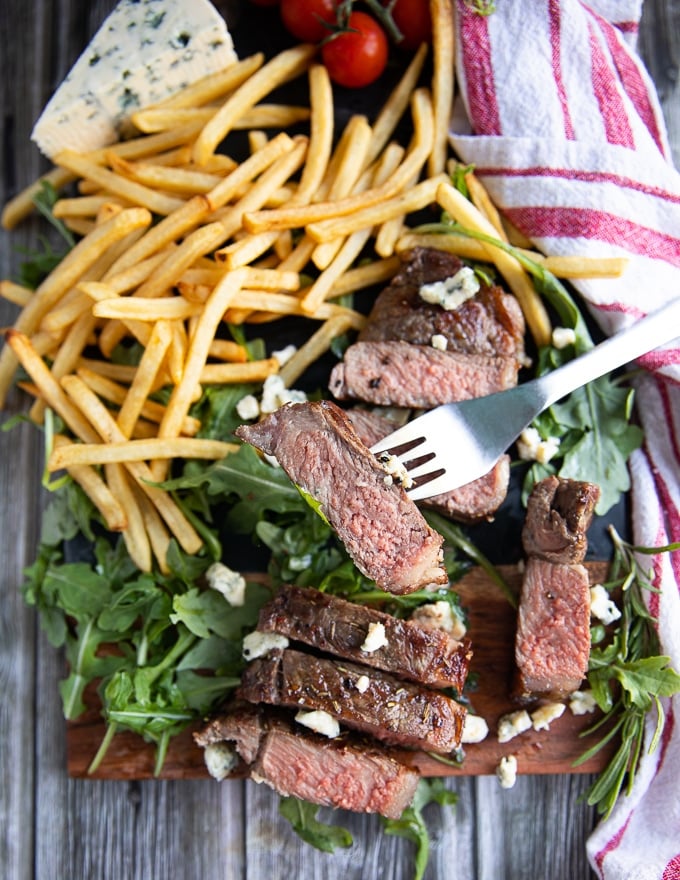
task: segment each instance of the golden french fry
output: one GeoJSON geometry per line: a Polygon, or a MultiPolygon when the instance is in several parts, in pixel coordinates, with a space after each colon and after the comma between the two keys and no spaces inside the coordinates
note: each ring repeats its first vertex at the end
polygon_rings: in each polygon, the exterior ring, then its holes
{"type": "Polygon", "coordinates": [[[209,356],[221,360],[232,363],[246,363],[248,356],[246,349],[240,344],[230,340],[218,339],[214,339],[209,348],[209,356]]]}
{"type": "MultiPolygon", "coordinates": [[[[92,217],[96,217],[99,211],[107,204],[112,203],[112,197],[100,195],[96,196],[86,196],[70,198],[63,198],[57,201],[52,210],[53,215],[58,218],[92,217]]],[[[118,204],[122,207],[129,206],[129,204],[119,199],[118,204]]]]}
{"type": "MultiPolygon", "coordinates": [[[[120,383],[82,365],[84,359],[80,359],[77,374],[98,396],[119,406],[124,403],[128,393],[128,388],[120,383]]],[[[144,402],[141,412],[141,416],[148,421],[158,423],[162,420],[166,406],[153,400],[148,399],[144,402]]],[[[200,429],[201,425],[199,420],[188,415],[183,421],[180,433],[185,436],[194,436],[200,429]]],[[[136,373],[135,367],[129,377],[132,382],[136,373]]],[[[167,379],[162,379],[163,383],[167,385],[167,379]]],[[[155,385],[153,390],[157,390],[155,385]]]]}
{"type": "Polygon", "coordinates": [[[200,304],[186,301],[180,296],[154,298],[144,297],[133,297],[111,298],[95,303],[92,308],[92,314],[98,318],[145,321],[177,320],[184,319],[200,314],[202,309],[200,304]]]}
{"type": "Polygon", "coordinates": [[[33,296],[33,290],[6,279],[0,281],[0,296],[4,299],[16,305],[23,307],[27,305],[33,296]]]}
{"type": "Polygon", "coordinates": [[[446,251],[466,259],[484,261],[488,261],[488,254],[480,241],[458,233],[452,232],[444,234],[433,234],[405,232],[396,243],[396,252],[404,252],[416,247],[423,247],[446,251]]]}
{"type": "Polygon", "coordinates": [[[424,63],[427,53],[427,46],[423,43],[416,52],[402,77],[382,107],[373,124],[373,138],[366,158],[370,162],[376,159],[387,145],[398,123],[408,107],[411,96],[416,88],[424,63]]]}
{"type": "Polygon", "coordinates": [[[301,228],[316,222],[349,214],[359,209],[373,205],[393,196],[400,191],[427,160],[431,150],[433,134],[433,122],[431,102],[426,90],[418,89],[412,97],[413,118],[415,132],[413,142],[403,162],[383,184],[370,190],[333,201],[327,201],[269,211],[263,210],[246,214],[243,219],[245,228],[252,233],[291,228],[301,228]]]}
{"type": "Polygon", "coordinates": [[[387,282],[395,275],[401,265],[400,257],[395,256],[387,259],[372,261],[348,270],[334,282],[330,294],[332,298],[387,282]]]}
{"type": "Polygon", "coordinates": [[[432,91],[434,122],[434,136],[431,154],[428,161],[428,170],[431,177],[445,170],[447,157],[449,124],[454,95],[455,51],[454,16],[454,0],[430,0],[430,8],[432,23],[433,64],[432,91]]]}
{"type": "Polygon", "coordinates": [[[126,179],[112,172],[86,157],[68,149],[56,155],[55,161],[61,166],[66,168],[73,173],[97,184],[114,195],[159,214],[166,215],[180,207],[184,203],[179,199],[167,196],[135,182],[126,179]]]}
{"type": "MultiPolygon", "coordinates": [[[[196,553],[202,545],[202,540],[169,495],[162,490],[151,485],[154,481],[150,468],[142,462],[133,461],[125,463],[126,468],[140,487],[150,499],[186,553],[196,553]]],[[[60,381],[72,402],[76,402],[78,407],[96,430],[96,434],[108,444],[127,440],[118,427],[113,416],[79,377],[71,375],[65,377],[60,381]]]]}
{"type": "Polygon", "coordinates": [[[279,362],[274,358],[266,358],[266,359],[251,361],[243,363],[237,363],[205,364],[201,371],[200,378],[201,384],[228,384],[260,382],[279,371],[279,362]]]}
{"type": "Polygon", "coordinates": [[[142,162],[133,163],[125,159],[114,155],[111,161],[112,170],[136,182],[148,187],[157,188],[166,192],[192,195],[209,192],[221,181],[222,175],[182,168],[170,167],[142,162]]]}
{"type": "Polygon", "coordinates": [[[279,373],[287,388],[295,383],[308,367],[329,349],[334,338],[352,328],[348,316],[338,314],[328,319],[294,354],[282,367],[279,373]]]}
{"type": "Polygon", "coordinates": [[[614,278],[619,277],[624,273],[629,262],[627,258],[618,257],[608,258],[600,258],[584,257],[576,255],[568,256],[545,256],[534,251],[526,251],[521,251],[528,257],[538,263],[558,278],[571,279],[604,278],[614,278]]]}
{"type": "Polygon", "coordinates": [[[224,240],[235,233],[242,227],[244,215],[251,211],[256,210],[265,204],[270,195],[274,192],[300,168],[304,160],[308,144],[307,139],[302,137],[295,137],[293,149],[279,158],[252,184],[247,193],[243,196],[233,205],[225,208],[215,214],[224,229],[224,240]]]}
{"type": "MultiPolygon", "coordinates": [[[[495,264],[517,298],[524,314],[525,319],[537,345],[541,346],[549,344],[551,337],[551,323],[544,305],[528,277],[516,259],[500,248],[484,243],[484,248],[487,253],[487,259],[495,264]]],[[[441,207],[464,226],[494,237],[496,232],[490,222],[454,187],[448,183],[441,183],[437,191],[437,200],[441,207]]]]}
{"type": "MultiPolygon", "coordinates": [[[[181,382],[175,386],[167,406],[165,415],[159,427],[159,437],[165,438],[179,435],[183,419],[187,415],[196,389],[200,383],[200,375],[206,363],[210,346],[226,310],[243,284],[244,274],[242,270],[237,270],[226,275],[216,286],[197,321],[195,331],[191,337],[189,349],[181,382]]],[[[166,473],[162,461],[154,471],[154,475],[166,473]]]]}
{"type": "MultiPolygon", "coordinates": [[[[254,73],[264,63],[264,53],[256,53],[230,65],[223,70],[209,75],[185,87],[169,97],[146,109],[161,108],[179,108],[186,107],[193,108],[216,101],[238,87],[254,73]]],[[[132,114],[132,122],[136,125],[136,114],[132,114]]]]}
{"type": "Polygon", "coordinates": [[[504,226],[499,213],[492,201],[486,189],[475,175],[470,171],[465,177],[471,201],[487,219],[495,229],[496,237],[503,241],[507,242],[507,237],[504,226]]]}
{"type": "Polygon", "coordinates": [[[165,574],[169,573],[169,567],[167,563],[167,555],[171,537],[165,525],[156,508],[149,499],[137,486],[133,484],[133,491],[140,510],[153,555],[156,559],[161,573],[165,574]]]}
{"type": "Polygon", "coordinates": [[[11,230],[35,210],[34,200],[46,184],[58,191],[75,179],[73,173],[65,169],[57,167],[52,169],[22,191],[8,202],[3,208],[0,221],[4,229],[11,230]]]}
{"type": "Polygon", "coordinates": [[[309,68],[309,76],[311,119],[309,146],[306,162],[301,174],[299,186],[293,201],[297,203],[304,203],[310,201],[318,189],[327,168],[332,149],[334,125],[334,113],[333,92],[327,70],[324,65],[314,64],[309,68]]]}
{"type": "Polygon", "coordinates": [[[112,493],[127,512],[128,520],[127,526],[123,531],[123,538],[130,557],[141,571],[150,572],[152,567],[152,551],[145,524],[145,520],[140,507],[129,476],[124,467],[118,464],[107,464],[105,468],[106,479],[112,493]]]}
{"type": "Polygon", "coordinates": [[[213,460],[222,459],[239,448],[238,444],[207,439],[187,438],[161,439],[153,438],[149,439],[90,444],[80,443],[71,443],[54,448],[47,465],[49,471],[53,471],[83,465],[93,466],[114,463],[141,462],[153,459],[168,459],[179,458],[213,460]]]}
{"type": "MultiPolygon", "coordinates": [[[[68,468],[68,474],[84,491],[101,514],[108,529],[112,531],[121,531],[128,527],[128,518],[124,508],[113,495],[106,483],[95,469],[91,467],[78,465],[68,468]]],[[[54,449],[58,448],[71,443],[68,439],[62,435],[56,435],[53,441],[54,449]]]]}
{"type": "Polygon", "coordinates": [[[15,330],[8,330],[6,334],[6,339],[10,349],[38,388],[45,404],[54,410],[75,435],[85,442],[97,442],[97,434],[70,401],[41,358],[34,349],[29,338],[24,334],[15,330]]]}
{"type": "Polygon", "coordinates": [[[285,82],[297,76],[305,70],[316,51],[316,46],[302,45],[282,52],[261,67],[234,91],[202,130],[196,139],[193,149],[193,160],[198,165],[203,165],[215,151],[217,146],[234,126],[238,119],[266,95],[285,82]]]}
{"type": "Polygon", "coordinates": [[[171,342],[172,335],[170,325],[164,321],[158,321],[153,328],[149,341],[139,362],[134,379],[118,414],[117,421],[119,428],[126,437],[130,437],[134,427],[152,390],[162,363],[171,342]]]}

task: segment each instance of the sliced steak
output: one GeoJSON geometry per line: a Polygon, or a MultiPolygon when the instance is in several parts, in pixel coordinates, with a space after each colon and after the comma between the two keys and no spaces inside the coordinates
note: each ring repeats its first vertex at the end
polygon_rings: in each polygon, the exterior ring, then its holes
{"type": "Polygon", "coordinates": [[[349,733],[332,740],[308,732],[272,711],[252,706],[233,706],[212,721],[193,737],[202,748],[214,742],[231,742],[248,765],[252,778],[269,786],[283,796],[293,796],[312,803],[358,812],[374,812],[390,818],[398,818],[412,800],[420,777],[417,771],[403,763],[393,751],[364,741],[349,733]]]}
{"type": "Polygon", "coordinates": [[[330,391],[339,400],[357,399],[385,406],[401,406],[427,409],[441,404],[483,396],[514,386],[517,380],[517,363],[514,358],[441,351],[430,346],[398,341],[381,342],[356,342],[346,350],[343,360],[333,368],[329,382],[330,391]]]}
{"type": "Polygon", "coordinates": [[[522,538],[525,551],[529,556],[537,556],[552,562],[579,563],[585,558],[587,547],[586,534],[592,520],[594,509],[600,497],[600,487],[590,483],[550,476],[536,484],[529,498],[522,538]]]}
{"type": "Polygon", "coordinates": [[[370,735],[388,744],[448,754],[459,745],[465,713],[464,707],[440,692],[400,680],[387,673],[345,661],[324,659],[287,648],[251,662],[243,673],[239,694],[243,699],[304,710],[321,710],[335,717],[341,725],[370,735]]]}
{"type": "Polygon", "coordinates": [[[457,640],[443,630],[424,627],[412,620],[402,620],[384,612],[348,601],[316,590],[284,585],[274,599],[261,608],[257,629],[261,631],[279,633],[325,652],[389,672],[406,679],[437,688],[452,687],[462,694],[472,653],[469,640],[457,640]],[[385,645],[371,652],[362,649],[371,625],[383,625],[385,636],[385,645]]]}
{"type": "Polygon", "coordinates": [[[485,519],[490,521],[498,510],[507,496],[510,474],[510,457],[504,454],[488,473],[475,480],[449,492],[440,494],[422,501],[423,505],[439,511],[451,519],[471,523],[485,519]]]}
{"type": "Polygon", "coordinates": [[[523,702],[542,697],[561,699],[579,687],[587,672],[590,647],[590,590],[587,570],[582,565],[553,563],[531,556],[527,562],[520,600],[515,647],[515,657],[517,668],[516,697],[523,702]]]}
{"type": "Polygon", "coordinates": [[[462,261],[455,255],[429,248],[415,248],[402,255],[404,265],[385,289],[377,297],[366,326],[359,336],[361,341],[384,341],[399,340],[425,346],[429,346],[433,335],[445,336],[450,351],[523,359],[525,326],[523,315],[516,299],[499,287],[482,284],[477,294],[456,308],[448,311],[435,304],[426,303],[419,294],[421,286],[452,277],[463,267],[462,261]]]}
{"type": "Polygon", "coordinates": [[[290,478],[314,499],[359,569],[383,589],[397,594],[408,593],[427,585],[448,583],[448,577],[442,565],[442,537],[431,529],[418,509],[400,486],[390,480],[376,459],[360,441],[349,420],[336,405],[327,400],[313,403],[288,404],[254,426],[241,426],[236,432],[239,437],[276,458],[290,478]]]}
{"type": "MultiPolygon", "coordinates": [[[[492,518],[507,496],[510,474],[510,459],[507,455],[502,457],[487,474],[454,490],[423,500],[422,505],[439,511],[449,518],[469,523],[492,518]]],[[[364,445],[371,447],[400,426],[374,410],[365,410],[355,407],[346,412],[364,445]]]]}

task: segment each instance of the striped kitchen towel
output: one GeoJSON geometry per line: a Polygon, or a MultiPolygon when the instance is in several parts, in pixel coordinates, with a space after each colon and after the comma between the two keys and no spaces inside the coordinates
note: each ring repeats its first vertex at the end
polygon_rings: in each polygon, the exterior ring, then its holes
{"type": "MultiPolygon", "coordinates": [[[[456,61],[460,97],[451,120],[451,141],[464,162],[471,163],[505,216],[543,252],[556,255],[625,256],[630,262],[621,279],[589,280],[575,284],[605,333],[614,332],[680,294],[680,174],[674,169],[655,89],[634,48],[642,0],[534,0],[530,3],[499,0],[492,15],[480,16],[469,1],[457,0],[456,19],[458,53],[456,61]]],[[[680,694],[664,703],[665,720],[658,748],[644,757],[631,795],[621,798],[610,818],[600,823],[587,843],[592,869],[605,880],[680,879],[680,694]]],[[[637,387],[637,408],[645,433],[645,445],[631,460],[633,537],[639,545],[658,546],[680,539],[680,339],[638,361],[645,369],[637,387]]],[[[680,552],[654,556],[654,583],[661,591],[648,597],[650,608],[657,618],[662,650],[680,671],[680,552]]],[[[650,718],[647,739],[651,739],[655,720],[650,718]]]]}

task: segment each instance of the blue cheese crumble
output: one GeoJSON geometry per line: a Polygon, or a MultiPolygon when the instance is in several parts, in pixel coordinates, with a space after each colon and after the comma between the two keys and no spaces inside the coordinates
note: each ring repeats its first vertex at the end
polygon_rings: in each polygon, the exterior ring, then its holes
{"type": "Polygon", "coordinates": [[[312,710],[310,711],[299,711],[295,716],[295,721],[300,724],[316,732],[329,738],[334,738],[340,735],[340,728],[338,720],[323,710],[312,710]]]}
{"type": "Polygon", "coordinates": [[[274,633],[262,632],[255,630],[244,637],[242,648],[242,656],[248,661],[265,656],[273,650],[284,649],[288,646],[289,641],[285,636],[274,633]]]}
{"type": "Polygon", "coordinates": [[[478,292],[480,288],[480,283],[471,267],[464,266],[452,276],[444,280],[422,285],[419,290],[419,294],[422,300],[428,303],[439,305],[445,310],[450,311],[456,309],[478,292]]]}

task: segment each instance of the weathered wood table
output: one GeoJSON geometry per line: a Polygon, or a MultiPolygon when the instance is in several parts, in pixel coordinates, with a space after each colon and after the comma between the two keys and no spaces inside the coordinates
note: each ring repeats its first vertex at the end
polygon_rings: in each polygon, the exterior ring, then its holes
{"type": "MultiPolygon", "coordinates": [[[[334,855],[322,854],[299,841],[278,813],[278,798],[264,786],[234,781],[219,785],[210,780],[158,781],[98,781],[68,778],[66,770],[66,732],[56,685],[63,671],[59,659],[39,629],[35,613],[24,605],[19,589],[23,568],[32,562],[39,532],[41,448],[38,432],[24,425],[0,436],[0,874],[10,880],[39,880],[203,878],[341,877],[345,880],[411,877],[413,849],[408,842],[383,835],[377,817],[341,817],[354,834],[355,845],[334,855]]],[[[592,876],[585,856],[585,841],[597,818],[578,798],[590,783],[589,775],[521,776],[512,791],[502,791],[494,777],[458,778],[448,784],[460,795],[456,809],[432,814],[433,846],[427,878],[546,878],[570,880],[592,876]]],[[[29,131],[48,97],[111,7],[114,0],[52,2],[48,0],[4,0],[0,5],[0,39],[2,118],[0,201],[4,201],[45,169],[44,161],[29,141],[29,131]]],[[[646,0],[640,37],[642,51],[660,92],[678,165],[680,161],[680,5],[674,0],[646,0]]],[[[35,242],[35,225],[29,221],[11,235],[0,234],[0,276],[11,277],[21,257],[16,248],[35,242]]],[[[15,309],[0,302],[0,326],[10,322],[15,309]]]]}

